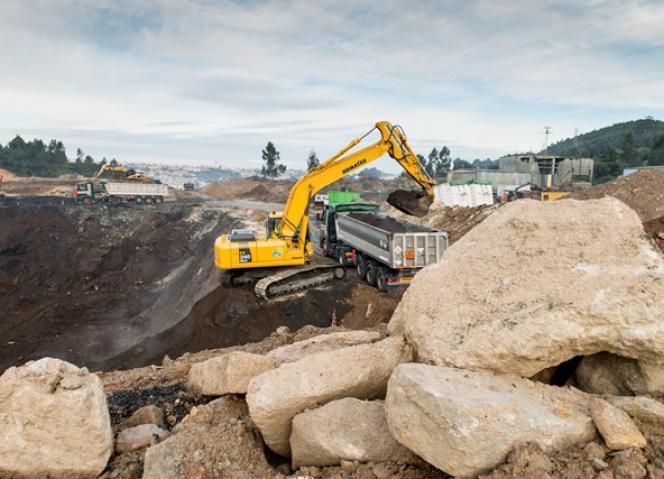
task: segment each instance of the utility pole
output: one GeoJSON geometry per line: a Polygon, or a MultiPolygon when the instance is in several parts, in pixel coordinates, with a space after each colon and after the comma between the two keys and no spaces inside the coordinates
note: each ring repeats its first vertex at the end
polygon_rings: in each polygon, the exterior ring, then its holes
{"type": "Polygon", "coordinates": [[[544,141],[542,151],[545,153],[549,145],[549,136],[551,132],[551,127],[549,126],[545,126],[544,129],[544,141]]]}

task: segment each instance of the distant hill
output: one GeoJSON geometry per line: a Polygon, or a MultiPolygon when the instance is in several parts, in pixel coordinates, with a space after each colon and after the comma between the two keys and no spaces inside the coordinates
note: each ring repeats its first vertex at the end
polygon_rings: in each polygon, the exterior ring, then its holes
{"type": "Polygon", "coordinates": [[[631,131],[636,148],[651,149],[664,134],[664,121],[647,118],[638,120],[619,123],[583,134],[575,138],[569,138],[550,145],[546,150],[548,154],[595,157],[607,148],[612,147],[618,150],[623,148],[626,135],[631,131]]]}

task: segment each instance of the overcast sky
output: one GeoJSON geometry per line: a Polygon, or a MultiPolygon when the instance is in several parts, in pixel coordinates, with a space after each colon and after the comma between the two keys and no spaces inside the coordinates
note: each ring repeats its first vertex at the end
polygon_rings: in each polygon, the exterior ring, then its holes
{"type": "Polygon", "coordinates": [[[261,147],[273,140],[289,167],[303,167],[310,148],[323,157],[330,155],[383,118],[403,126],[415,151],[426,154],[434,146],[448,145],[456,158],[494,157],[517,150],[541,149],[544,125],[551,125],[553,141],[620,121],[652,116],[664,119],[664,1],[538,0],[330,1],[102,0],[0,0],[0,142],[4,144],[17,133],[25,138],[62,139],[72,157],[79,146],[94,157],[116,157],[122,161],[150,161],[197,164],[218,162],[230,166],[259,166],[261,147]]]}

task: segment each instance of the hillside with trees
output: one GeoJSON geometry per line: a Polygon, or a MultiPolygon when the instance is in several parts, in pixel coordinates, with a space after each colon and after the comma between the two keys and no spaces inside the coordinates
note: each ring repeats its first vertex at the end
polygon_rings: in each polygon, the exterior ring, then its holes
{"type": "Polygon", "coordinates": [[[27,142],[18,135],[4,146],[0,144],[0,168],[7,170],[18,176],[29,176],[54,177],[64,174],[77,174],[85,176],[93,176],[102,164],[107,163],[105,158],[99,163],[95,162],[94,158],[86,154],[79,148],[74,161],[68,161],[64,144],[60,141],[52,140],[47,144],[38,138],[27,142]]]}
{"type": "Polygon", "coordinates": [[[648,118],[616,124],[580,135],[575,138],[569,138],[553,144],[547,148],[546,153],[563,156],[586,157],[595,159],[594,183],[602,183],[613,179],[621,175],[624,167],[653,166],[659,166],[664,165],[664,121],[648,118]]]}

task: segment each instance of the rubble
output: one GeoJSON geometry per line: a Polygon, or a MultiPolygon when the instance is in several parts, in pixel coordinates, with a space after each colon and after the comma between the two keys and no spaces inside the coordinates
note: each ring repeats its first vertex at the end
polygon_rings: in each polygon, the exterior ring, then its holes
{"type": "Polygon", "coordinates": [[[5,371],[0,378],[0,477],[84,479],[97,477],[104,469],[113,449],[113,439],[109,415],[101,382],[97,376],[64,361],[52,358],[44,358],[5,371]]]}
{"type": "Polygon", "coordinates": [[[391,435],[387,423],[383,401],[367,401],[351,398],[345,398],[330,402],[319,408],[297,414],[293,419],[290,441],[293,467],[320,465],[339,465],[349,461],[371,462],[392,461],[407,463],[417,462],[416,456],[404,447],[397,443],[391,435]]]}
{"type": "Polygon", "coordinates": [[[456,476],[469,476],[479,474],[500,464],[514,448],[534,442],[547,452],[590,440],[595,436],[595,429],[589,414],[587,397],[580,392],[544,385],[514,376],[433,366],[413,363],[398,366],[390,379],[386,399],[386,410],[389,427],[396,440],[427,461],[447,473],[456,476]]]}
{"type": "Polygon", "coordinates": [[[600,200],[580,202],[571,200],[547,203],[525,200],[510,203],[499,209],[446,251],[440,262],[418,273],[393,315],[388,328],[392,333],[403,333],[415,347],[419,361],[468,369],[488,369],[530,377],[542,370],[557,365],[576,356],[605,351],[638,360],[654,369],[661,368],[664,349],[664,330],[661,326],[664,313],[664,259],[644,237],[642,225],[636,214],[617,199],[605,198],[600,200]]]}
{"type": "Polygon", "coordinates": [[[298,361],[284,364],[277,368],[259,375],[250,382],[246,397],[251,417],[262,433],[265,443],[276,453],[287,457],[290,453],[289,439],[291,431],[291,421],[294,416],[308,408],[346,397],[365,399],[379,398],[384,394],[388,380],[393,370],[398,364],[412,360],[412,351],[405,343],[402,337],[391,337],[375,343],[353,346],[306,356],[298,361]]]}
{"type": "Polygon", "coordinates": [[[275,367],[277,363],[272,358],[262,355],[236,351],[214,358],[193,365],[188,374],[187,387],[190,391],[200,394],[218,396],[226,394],[245,394],[249,383],[252,378],[275,367]]]}
{"type": "Polygon", "coordinates": [[[154,424],[143,424],[122,430],[117,436],[115,443],[115,451],[120,454],[148,447],[158,443],[168,437],[169,432],[154,424]]]}
{"type": "Polygon", "coordinates": [[[147,449],[144,462],[143,479],[183,479],[212,477],[220,479],[274,479],[275,475],[267,462],[263,453],[263,446],[248,417],[246,404],[241,400],[232,396],[225,396],[202,406],[195,407],[186,418],[174,428],[172,435],[162,442],[147,449]]]}
{"type": "Polygon", "coordinates": [[[592,418],[605,441],[608,447],[613,450],[620,450],[632,448],[644,448],[646,445],[646,440],[637,427],[626,413],[619,408],[599,398],[591,398],[590,403],[590,410],[592,418]]]}
{"type": "Polygon", "coordinates": [[[329,351],[355,345],[375,342],[381,338],[381,334],[374,331],[343,331],[320,335],[305,340],[299,341],[276,348],[268,352],[267,356],[279,363],[292,362],[296,361],[308,355],[320,352],[329,351]]]}

